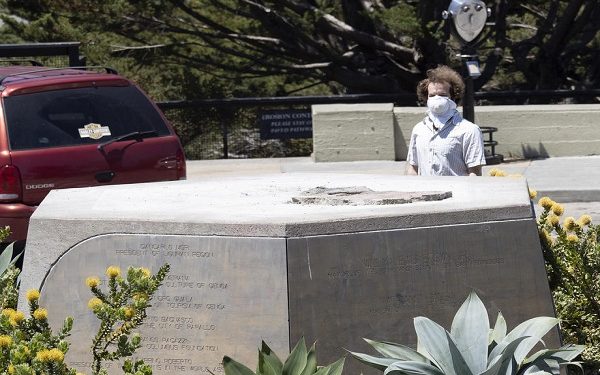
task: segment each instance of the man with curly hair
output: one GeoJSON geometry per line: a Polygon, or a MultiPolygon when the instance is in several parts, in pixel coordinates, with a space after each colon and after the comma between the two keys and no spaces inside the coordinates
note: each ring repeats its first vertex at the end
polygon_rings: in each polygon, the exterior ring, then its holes
{"type": "Polygon", "coordinates": [[[408,150],[407,162],[407,174],[411,175],[442,176],[481,176],[482,166],[486,164],[483,143],[483,136],[478,126],[462,118],[456,108],[464,94],[465,86],[463,79],[457,72],[445,65],[427,71],[427,78],[418,83],[417,90],[417,96],[422,103],[427,103],[428,110],[423,121],[419,122],[413,129],[408,150]]]}

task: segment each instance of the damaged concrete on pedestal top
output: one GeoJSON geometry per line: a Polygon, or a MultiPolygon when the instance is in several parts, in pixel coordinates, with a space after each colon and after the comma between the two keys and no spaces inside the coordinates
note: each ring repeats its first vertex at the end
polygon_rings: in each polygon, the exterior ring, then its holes
{"type": "Polygon", "coordinates": [[[130,226],[137,222],[155,222],[180,223],[182,227],[176,232],[212,235],[279,236],[312,235],[376,229],[402,228],[494,220],[529,218],[532,214],[525,179],[505,179],[464,177],[440,178],[349,174],[295,173],[271,175],[215,178],[205,181],[183,181],[147,184],[122,185],[53,191],[32,217],[33,221],[59,218],[77,222],[88,219],[105,222],[115,220],[113,225],[130,226]],[[350,202],[343,204],[334,195],[320,194],[319,204],[294,204],[294,200],[308,200],[306,193],[316,188],[335,189],[350,187],[368,189],[361,194],[346,194],[350,202]]]}

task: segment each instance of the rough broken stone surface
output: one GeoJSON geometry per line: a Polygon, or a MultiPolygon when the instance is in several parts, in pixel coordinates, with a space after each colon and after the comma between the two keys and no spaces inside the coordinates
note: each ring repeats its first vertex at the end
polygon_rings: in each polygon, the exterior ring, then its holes
{"type": "Polygon", "coordinates": [[[365,186],[351,186],[349,187],[330,188],[324,187],[318,187],[305,191],[299,196],[292,197],[292,203],[303,204],[334,205],[384,205],[403,204],[421,201],[437,201],[452,197],[452,191],[446,191],[412,192],[390,191],[375,191],[365,186]]]}

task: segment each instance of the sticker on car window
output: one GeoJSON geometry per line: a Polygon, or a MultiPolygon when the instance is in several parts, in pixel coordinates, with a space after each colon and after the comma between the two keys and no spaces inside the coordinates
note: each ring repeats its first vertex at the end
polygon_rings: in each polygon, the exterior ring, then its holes
{"type": "Polygon", "coordinates": [[[90,138],[96,140],[101,138],[105,136],[110,136],[111,134],[109,127],[105,126],[101,126],[100,124],[94,123],[90,123],[81,128],[78,129],[80,137],[83,138],[90,138]]]}

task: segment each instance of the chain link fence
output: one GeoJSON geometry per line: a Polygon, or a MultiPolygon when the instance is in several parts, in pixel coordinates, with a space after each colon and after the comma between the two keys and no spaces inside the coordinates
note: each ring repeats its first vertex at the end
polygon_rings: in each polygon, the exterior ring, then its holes
{"type": "Polygon", "coordinates": [[[56,67],[65,67],[69,66],[69,61],[68,57],[61,56],[41,57],[30,56],[32,57],[12,57],[14,58],[6,57],[4,58],[0,57],[0,66],[8,66],[15,65],[24,66],[29,65],[33,66],[56,67]]]}
{"type": "Polygon", "coordinates": [[[163,109],[164,114],[176,130],[184,147],[187,159],[253,158],[261,158],[295,156],[308,156],[312,151],[312,138],[286,139],[263,139],[259,122],[260,113],[265,110],[282,109],[280,107],[230,108],[211,108],[190,106],[185,108],[171,108],[163,109]]]}
{"type": "Polygon", "coordinates": [[[412,106],[416,104],[416,95],[408,94],[356,94],[358,95],[252,98],[213,99],[190,101],[162,102],[157,103],[178,134],[184,147],[187,159],[252,158],[287,157],[309,156],[312,151],[312,137],[311,124],[310,116],[311,106],[315,104],[390,103],[412,106]],[[288,133],[283,132],[278,135],[265,135],[264,122],[261,130],[261,115],[274,112],[292,116],[296,113],[302,112],[304,121],[290,120],[292,126],[285,129],[288,133]],[[297,131],[293,124],[297,122],[303,122],[302,131],[297,131]]]}

